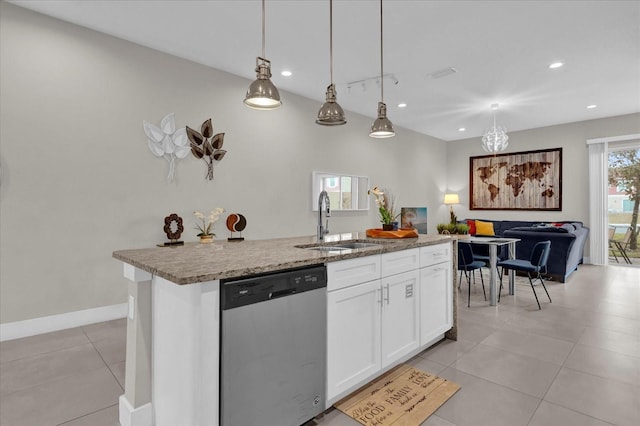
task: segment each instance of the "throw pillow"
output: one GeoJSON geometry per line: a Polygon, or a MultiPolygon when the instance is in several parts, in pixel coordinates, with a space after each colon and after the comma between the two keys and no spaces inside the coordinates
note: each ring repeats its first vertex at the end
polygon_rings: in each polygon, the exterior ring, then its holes
{"type": "Polygon", "coordinates": [[[469,228],[469,234],[472,235],[476,235],[476,221],[474,220],[468,220],[466,221],[469,228]]]}
{"type": "Polygon", "coordinates": [[[476,220],[475,222],[476,234],[479,235],[494,236],[495,234],[494,227],[492,222],[484,222],[476,220]]]}

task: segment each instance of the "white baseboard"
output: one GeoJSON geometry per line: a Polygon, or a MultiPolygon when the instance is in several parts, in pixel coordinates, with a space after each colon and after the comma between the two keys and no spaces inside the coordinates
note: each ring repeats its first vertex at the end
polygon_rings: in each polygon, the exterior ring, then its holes
{"type": "Polygon", "coordinates": [[[0,324],[0,341],[4,341],[72,328],[100,322],[123,318],[127,316],[128,307],[127,303],[113,305],[49,316],[14,322],[10,323],[0,324]]]}
{"type": "Polygon", "coordinates": [[[152,404],[148,403],[134,409],[124,395],[119,396],[119,421],[122,426],[152,426],[153,422],[152,404]]]}

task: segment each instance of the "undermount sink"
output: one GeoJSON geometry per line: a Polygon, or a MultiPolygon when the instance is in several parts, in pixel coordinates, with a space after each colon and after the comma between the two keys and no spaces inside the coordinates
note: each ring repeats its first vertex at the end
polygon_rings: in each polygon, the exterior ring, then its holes
{"type": "Polygon", "coordinates": [[[334,244],[333,246],[338,247],[349,249],[356,249],[372,247],[378,247],[381,245],[376,243],[354,242],[345,242],[343,243],[334,244]]]}
{"type": "Polygon", "coordinates": [[[324,243],[328,245],[322,245],[323,243],[320,243],[312,245],[300,246],[295,247],[311,250],[322,251],[330,252],[328,251],[340,251],[356,249],[360,249],[374,247],[379,247],[380,243],[363,242],[351,241],[346,241],[344,242],[328,243],[324,243]]]}
{"type": "Polygon", "coordinates": [[[348,248],[333,246],[319,246],[315,247],[301,247],[299,248],[304,248],[309,250],[324,251],[328,252],[331,251],[339,251],[348,250],[348,248]]]}

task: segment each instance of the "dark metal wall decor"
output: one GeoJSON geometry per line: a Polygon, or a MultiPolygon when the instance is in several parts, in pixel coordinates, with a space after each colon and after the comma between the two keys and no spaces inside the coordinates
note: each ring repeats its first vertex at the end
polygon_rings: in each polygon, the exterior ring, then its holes
{"type": "Polygon", "coordinates": [[[226,220],[226,225],[228,229],[231,233],[231,237],[228,238],[228,241],[241,241],[245,239],[241,236],[241,232],[245,229],[247,223],[246,219],[243,215],[238,213],[234,213],[229,215],[226,220]],[[239,232],[241,237],[233,237],[233,232],[239,232]]]}
{"type": "Polygon", "coordinates": [[[184,229],[183,224],[183,219],[175,213],[173,213],[168,216],[164,218],[164,231],[170,241],[158,246],[169,246],[184,245],[184,242],[179,240],[184,229]]]}
{"type": "Polygon", "coordinates": [[[562,211],[562,148],[551,149],[470,157],[470,210],[539,210],[562,211]]]}
{"type": "Polygon", "coordinates": [[[224,133],[220,133],[213,135],[213,127],[210,118],[201,125],[201,132],[196,131],[187,126],[186,130],[190,145],[191,151],[196,158],[201,159],[207,164],[207,171],[206,178],[213,181],[213,162],[222,160],[227,151],[221,149],[223,145],[224,133]]]}

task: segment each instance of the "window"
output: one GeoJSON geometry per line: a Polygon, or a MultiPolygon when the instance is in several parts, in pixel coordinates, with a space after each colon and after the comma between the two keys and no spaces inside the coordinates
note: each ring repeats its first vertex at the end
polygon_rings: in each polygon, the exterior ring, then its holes
{"type": "Polygon", "coordinates": [[[365,210],[369,210],[368,189],[368,177],[322,172],[313,172],[312,177],[312,210],[317,212],[318,206],[318,200],[320,192],[324,190],[329,195],[331,211],[342,211],[365,210]]]}

